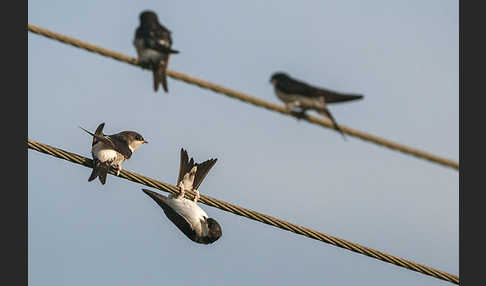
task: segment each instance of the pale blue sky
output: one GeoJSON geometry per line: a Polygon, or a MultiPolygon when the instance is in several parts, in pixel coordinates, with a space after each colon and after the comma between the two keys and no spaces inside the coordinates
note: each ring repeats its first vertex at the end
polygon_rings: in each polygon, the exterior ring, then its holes
{"type": "MultiPolygon", "coordinates": [[[[153,92],[150,72],[29,33],[28,40],[28,138],[90,157],[90,138],[78,126],[94,130],[99,123],[106,122],[105,132],[110,134],[125,130],[137,130],[151,143],[141,147],[123,168],[174,184],[178,173],[180,148],[184,147],[198,162],[216,156],[219,160],[199,189],[202,193],[455,274],[459,266],[458,221],[459,176],[457,171],[349,137],[344,142],[339,133],[261,109],[169,78],[169,94],[153,92]]],[[[146,8],[156,11],[161,22],[173,31],[173,47],[181,52],[171,57],[170,69],[196,76],[278,103],[268,79],[277,69],[316,85],[339,91],[365,94],[363,101],[329,106],[339,123],[459,161],[458,62],[458,2],[450,0],[404,1],[135,1],[29,1],[28,22],[133,56],[137,55],[132,44],[139,13],[146,8]]],[[[28,155],[29,213],[28,285],[186,285],[193,282],[202,285],[301,284],[324,285],[451,285],[446,282],[206,206],[200,205],[222,225],[223,237],[212,245],[198,245],[187,239],[165,216],[158,206],[140,190],[142,186],[110,175],[103,187],[98,181],[87,183],[90,169],[30,150],[28,155]]]]}

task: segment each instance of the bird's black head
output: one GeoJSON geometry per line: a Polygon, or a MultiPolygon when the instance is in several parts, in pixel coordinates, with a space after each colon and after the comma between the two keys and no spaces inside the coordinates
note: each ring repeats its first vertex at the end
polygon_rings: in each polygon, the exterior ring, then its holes
{"type": "Polygon", "coordinates": [[[289,79],[289,76],[286,74],[282,72],[275,72],[271,77],[270,81],[272,84],[276,84],[277,82],[282,80],[289,79]]]}
{"type": "Polygon", "coordinates": [[[207,221],[208,226],[208,230],[209,230],[205,240],[206,240],[206,243],[209,244],[214,242],[219,239],[222,235],[222,231],[221,227],[218,222],[214,219],[212,218],[208,218],[207,221]]]}
{"type": "Polygon", "coordinates": [[[158,23],[158,18],[155,12],[148,10],[144,10],[146,11],[141,12],[139,17],[140,19],[140,23],[143,25],[149,25],[154,23],[158,23]]]}

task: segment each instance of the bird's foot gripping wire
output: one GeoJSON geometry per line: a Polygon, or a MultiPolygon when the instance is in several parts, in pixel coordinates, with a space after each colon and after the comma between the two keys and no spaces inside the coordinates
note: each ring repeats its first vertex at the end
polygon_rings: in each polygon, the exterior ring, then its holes
{"type": "Polygon", "coordinates": [[[185,192],[184,185],[181,181],[179,184],[180,191],[177,197],[177,199],[179,199],[184,198],[185,192]]]}
{"type": "Polygon", "coordinates": [[[302,110],[298,111],[292,110],[291,113],[298,119],[296,120],[300,120],[303,119],[307,117],[306,113],[307,112],[302,110]]]}
{"type": "Polygon", "coordinates": [[[195,194],[193,202],[194,201],[196,204],[199,199],[200,197],[200,194],[198,190],[196,189],[194,189],[195,194]]]}

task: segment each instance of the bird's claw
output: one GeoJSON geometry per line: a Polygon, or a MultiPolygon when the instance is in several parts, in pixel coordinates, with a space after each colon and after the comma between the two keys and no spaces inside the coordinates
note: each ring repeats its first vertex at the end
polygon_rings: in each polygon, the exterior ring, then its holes
{"type": "Polygon", "coordinates": [[[181,181],[179,184],[180,193],[179,191],[179,194],[177,195],[177,199],[180,199],[184,197],[185,193],[184,185],[181,181]]]}
{"type": "Polygon", "coordinates": [[[198,190],[196,189],[194,189],[195,194],[193,202],[194,201],[196,204],[199,199],[200,197],[200,194],[198,190]]]}
{"type": "Polygon", "coordinates": [[[304,111],[291,111],[292,115],[293,115],[298,119],[296,120],[300,120],[306,117],[306,112],[304,111]]]}
{"type": "Polygon", "coordinates": [[[123,168],[119,165],[115,165],[117,166],[114,166],[117,173],[117,176],[119,176],[122,169],[123,168]]]}
{"type": "Polygon", "coordinates": [[[152,65],[148,62],[140,62],[139,60],[139,64],[142,68],[147,69],[151,69],[152,67],[152,65]]]}

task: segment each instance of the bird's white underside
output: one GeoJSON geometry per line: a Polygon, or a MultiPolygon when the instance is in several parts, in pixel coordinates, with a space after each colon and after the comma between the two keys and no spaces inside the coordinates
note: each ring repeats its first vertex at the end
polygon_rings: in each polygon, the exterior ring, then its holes
{"type": "Polygon", "coordinates": [[[207,229],[202,227],[201,220],[205,220],[208,216],[202,208],[201,208],[194,202],[185,198],[178,198],[171,194],[167,200],[167,204],[177,213],[185,218],[192,227],[195,232],[199,235],[203,236],[207,235],[207,229]]]}
{"type": "Polygon", "coordinates": [[[92,153],[95,158],[102,162],[112,161],[114,164],[118,164],[122,162],[123,162],[124,158],[123,155],[114,150],[110,148],[108,148],[101,142],[96,143],[92,148],[92,153]]]}
{"type": "Polygon", "coordinates": [[[187,173],[183,176],[182,183],[184,185],[184,189],[187,190],[193,190],[193,186],[195,177],[195,174],[197,170],[197,166],[194,166],[191,170],[191,171],[187,173]]]}
{"type": "Polygon", "coordinates": [[[139,61],[145,62],[150,61],[155,61],[160,59],[161,55],[159,51],[148,48],[145,48],[144,41],[144,40],[140,39],[136,39],[133,43],[137,51],[139,61]]]}
{"type": "Polygon", "coordinates": [[[169,201],[168,199],[167,204],[171,206],[178,213],[182,215],[187,218],[191,218],[195,221],[193,222],[198,222],[202,219],[208,218],[208,217],[207,213],[194,202],[191,200],[184,198],[177,199],[176,197],[170,197],[169,195],[169,201]]]}
{"type": "Polygon", "coordinates": [[[139,60],[142,61],[155,61],[160,59],[161,55],[161,53],[155,50],[151,49],[145,49],[140,52],[139,60]]]}

